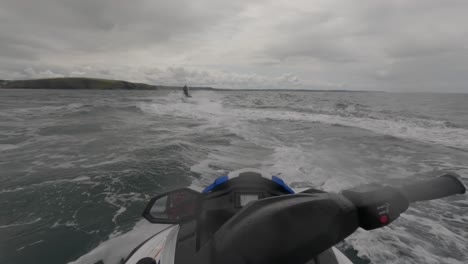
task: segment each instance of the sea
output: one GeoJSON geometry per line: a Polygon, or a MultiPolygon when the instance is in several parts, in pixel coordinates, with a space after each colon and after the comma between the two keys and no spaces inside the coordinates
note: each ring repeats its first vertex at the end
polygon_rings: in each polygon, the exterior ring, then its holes
{"type": "MultiPolygon", "coordinates": [[[[468,187],[468,94],[360,92],[264,91],[191,91],[193,98],[184,98],[181,91],[75,90],[2,90],[0,94],[0,264],[38,263],[94,263],[101,260],[106,264],[118,263],[136,246],[158,230],[158,226],[146,222],[141,216],[144,206],[151,197],[176,188],[187,186],[200,189],[210,184],[216,177],[241,168],[256,168],[280,177],[293,188],[314,188],[334,192],[369,183],[398,184],[436,177],[446,172],[457,172],[468,187]]],[[[337,246],[357,263],[468,263],[468,194],[416,203],[390,226],[372,231],[358,230],[337,246]]]]}

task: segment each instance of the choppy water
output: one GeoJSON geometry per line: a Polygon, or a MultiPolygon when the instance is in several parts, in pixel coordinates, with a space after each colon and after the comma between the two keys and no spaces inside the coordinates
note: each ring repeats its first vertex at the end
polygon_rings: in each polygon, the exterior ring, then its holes
{"type": "MultiPolygon", "coordinates": [[[[184,186],[203,187],[224,172],[246,167],[259,168],[281,176],[294,187],[314,186],[331,192],[369,182],[389,183],[435,176],[446,170],[458,172],[468,186],[468,95],[306,92],[253,92],[229,91],[219,92],[199,91],[189,100],[182,99],[180,93],[145,91],[0,90],[0,263],[89,263],[102,258],[111,263],[126,255],[135,246],[154,231],[155,227],[142,221],[140,215],[147,198],[173,188],[184,186]]],[[[342,247],[352,246],[360,256],[376,263],[468,263],[468,206],[467,195],[417,204],[389,227],[370,232],[360,231],[348,238],[342,247]]]]}

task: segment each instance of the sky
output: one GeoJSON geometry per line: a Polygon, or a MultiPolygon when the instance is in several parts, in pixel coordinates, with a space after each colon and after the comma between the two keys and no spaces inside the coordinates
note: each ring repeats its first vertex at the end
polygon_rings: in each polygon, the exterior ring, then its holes
{"type": "Polygon", "coordinates": [[[468,1],[464,0],[355,0],[237,0],[233,1],[210,0],[0,0],[0,79],[19,79],[61,77],[92,77],[116,79],[164,85],[208,86],[222,88],[259,88],[376,90],[402,92],[468,92],[468,1]]]}

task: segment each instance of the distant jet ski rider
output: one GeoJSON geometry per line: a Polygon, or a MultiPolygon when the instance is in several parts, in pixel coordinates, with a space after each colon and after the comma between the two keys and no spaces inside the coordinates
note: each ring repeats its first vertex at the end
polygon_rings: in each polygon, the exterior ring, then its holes
{"type": "Polygon", "coordinates": [[[188,88],[186,84],[183,88],[183,92],[186,97],[191,97],[191,96],[188,92],[188,88]]]}

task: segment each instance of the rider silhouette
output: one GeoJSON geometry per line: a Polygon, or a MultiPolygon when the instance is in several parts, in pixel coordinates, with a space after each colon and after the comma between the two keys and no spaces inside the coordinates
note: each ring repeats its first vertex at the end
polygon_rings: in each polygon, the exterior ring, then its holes
{"type": "Polygon", "coordinates": [[[186,84],[183,88],[183,92],[186,97],[191,97],[188,92],[188,88],[186,84]]]}

